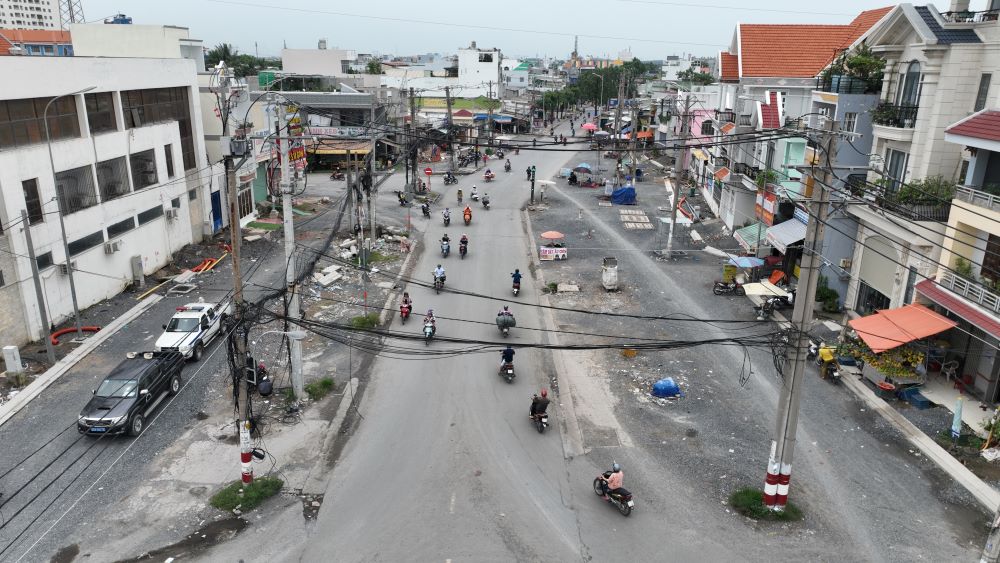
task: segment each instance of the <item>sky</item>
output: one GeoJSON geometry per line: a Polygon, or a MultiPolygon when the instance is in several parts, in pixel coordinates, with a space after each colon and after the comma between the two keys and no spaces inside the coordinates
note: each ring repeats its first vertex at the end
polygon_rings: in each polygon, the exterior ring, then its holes
{"type": "MultiPolygon", "coordinates": [[[[291,48],[315,48],[318,39],[326,38],[329,48],[353,49],[360,53],[394,54],[451,53],[475,40],[479,47],[496,47],[511,57],[544,56],[566,58],[572,50],[575,35],[579,35],[579,54],[614,57],[626,49],[641,59],[660,59],[672,54],[714,55],[730,43],[736,23],[789,23],[846,24],[861,11],[892,4],[875,0],[841,0],[833,2],[790,0],[708,0],[700,5],[696,0],[504,0],[499,2],[382,0],[376,5],[361,2],[303,0],[82,0],[86,20],[100,21],[122,11],[138,24],[175,25],[190,28],[192,38],[202,39],[208,48],[224,41],[233,44],[242,52],[276,57],[284,44],[291,48]]],[[[939,0],[941,9],[947,9],[947,0],[939,0]]]]}

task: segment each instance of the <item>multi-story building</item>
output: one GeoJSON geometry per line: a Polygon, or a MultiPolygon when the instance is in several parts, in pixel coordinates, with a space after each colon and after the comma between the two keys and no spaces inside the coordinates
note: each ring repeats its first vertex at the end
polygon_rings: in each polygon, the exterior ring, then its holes
{"type": "Polygon", "coordinates": [[[57,30],[61,28],[61,22],[59,0],[0,0],[0,27],[15,29],[26,29],[57,30]]]}
{"type": "Polygon", "coordinates": [[[73,56],[73,50],[69,32],[62,30],[11,29],[0,29],[0,56],[14,55],[27,56],[73,56]]]}
{"type": "Polygon", "coordinates": [[[188,181],[206,168],[195,62],[183,59],[73,57],[7,57],[0,59],[0,71],[9,76],[32,76],[32,80],[7,81],[0,93],[0,221],[4,227],[0,247],[3,251],[0,334],[4,342],[20,344],[46,335],[49,327],[40,326],[38,310],[45,305],[54,324],[72,315],[68,270],[72,268],[80,308],[115,295],[142,275],[153,273],[168,263],[173,253],[192,240],[203,224],[194,207],[206,194],[188,181]],[[29,230],[46,302],[40,304],[34,291],[25,230],[29,230]]]}
{"type": "Polygon", "coordinates": [[[325,76],[334,77],[347,75],[352,71],[352,66],[358,58],[357,52],[352,50],[334,49],[328,49],[326,39],[320,39],[316,49],[282,49],[281,54],[283,72],[291,74],[325,76]]]}

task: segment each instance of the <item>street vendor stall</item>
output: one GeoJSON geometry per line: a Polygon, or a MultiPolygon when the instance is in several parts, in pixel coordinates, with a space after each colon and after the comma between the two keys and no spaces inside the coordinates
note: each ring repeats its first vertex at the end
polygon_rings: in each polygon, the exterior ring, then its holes
{"type": "Polygon", "coordinates": [[[562,240],[566,237],[562,233],[555,231],[547,231],[540,234],[540,238],[547,240],[546,244],[539,247],[539,261],[565,260],[568,256],[568,253],[562,240]]]}
{"type": "Polygon", "coordinates": [[[916,342],[955,327],[957,323],[920,304],[911,304],[900,308],[879,311],[874,314],[849,321],[849,325],[857,334],[860,342],[855,342],[850,354],[865,361],[863,375],[877,385],[885,383],[892,385],[921,384],[926,381],[928,344],[916,342]]]}

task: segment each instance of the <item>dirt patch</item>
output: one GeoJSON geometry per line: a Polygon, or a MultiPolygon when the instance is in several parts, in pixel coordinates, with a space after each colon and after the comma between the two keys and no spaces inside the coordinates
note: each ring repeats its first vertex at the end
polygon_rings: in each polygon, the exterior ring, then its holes
{"type": "Polygon", "coordinates": [[[69,563],[73,561],[80,551],[78,544],[72,544],[62,548],[51,558],[50,563],[69,563]]]}

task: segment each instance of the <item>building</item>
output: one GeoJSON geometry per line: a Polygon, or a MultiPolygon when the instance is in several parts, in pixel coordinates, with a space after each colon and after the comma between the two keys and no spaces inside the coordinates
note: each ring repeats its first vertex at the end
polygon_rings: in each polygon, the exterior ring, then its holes
{"type": "Polygon", "coordinates": [[[911,302],[915,285],[936,274],[938,261],[950,260],[954,252],[941,252],[940,245],[949,245],[944,226],[951,223],[949,212],[963,215],[953,202],[915,192],[910,186],[939,177],[946,182],[981,180],[968,172],[973,164],[986,175],[981,161],[965,154],[962,145],[946,141],[946,130],[974,112],[996,105],[998,89],[991,79],[1000,73],[1000,58],[996,47],[1000,39],[1000,27],[995,10],[981,13],[969,12],[969,2],[954,0],[946,14],[939,13],[934,7],[902,4],[893,8],[865,37],[866,44],[886,61],[879,103],[871,111],[873,123],[872,166],[864,196],[873,204],[850,206],[850,212],[859,222],[851,282],[844,305],[857,315],[876,309],[896,307],[911,302]],[[882,254],[893,258],[876,257],[872,247],[884,247],[882,254]]]}
{"type": "Polygon", "coordinates": [[[5,57],[0,60],[0,69],[7,76],[32,76],[34,80],[8,81],[0,92],[0,219],[6,227],[0,237],[2,278],[0,334],[6,343],[19,344],[47,335],[49,327],[41,327],[24,229],[29,229],[51,323],[60,323],[73,313],[67,263],[73,268],[79,307],[84,308],[117,294],[143,275],[151,274],[171,261],[171,254],[192,241],[202,224],[197,205],[205,195],[194,182],[206,167],[195,62],[184,59],[95,58],[79,57],[5,57]],[[61,96],[47,113],[52,148],[46,143],[44,108],[54,96],[61,96]],[[59,216],[63,220],[70,257],[65,254],[59,216]],[[27,213],[27,223],[20,222],[22,211],[27,213]]]}
{"type": "Polygon", "coordinates": [[[359,56],[354,50],[328,49],[326,39],[320,39],[316,49],[291,49],[285,48],[281,50],[282,68],[285,73],[291,74],[325,76],[331,77],[346,76],[352,72],[352,66],[359,56]]]}
{"type": "Polygon", "coordinates": [[[59,0],[0,0],[0,28],[19,29],[57,30],[62,27],[59,4],[59,0]]]}
{"type": "Polygon", "coordinates": [[[195,60],[199,72],[204,71],[204,46],[202,40],[191,38],[187,27],[160,25],[106,24],[73,24],[69,26],[75,55],[86,57],[180,58],[195,60]]]}
{"type": "Polygon", "coordinates": [[[0,56],[12,55],[33,56],[70,56],[74,54],[69,32],[60,30],[0,29],[0,56]]]}

